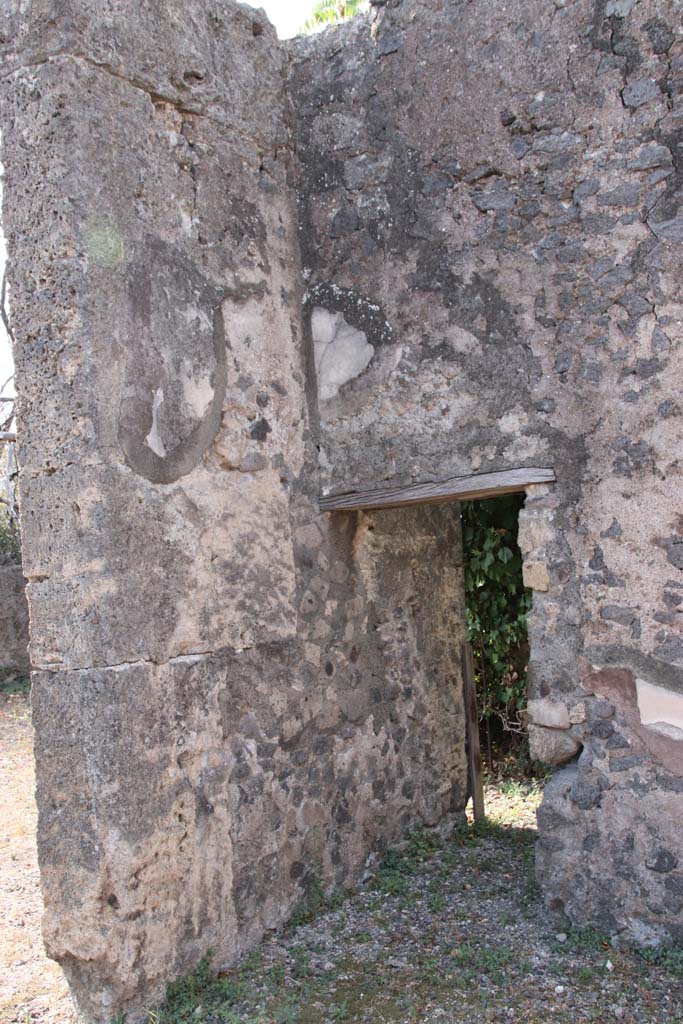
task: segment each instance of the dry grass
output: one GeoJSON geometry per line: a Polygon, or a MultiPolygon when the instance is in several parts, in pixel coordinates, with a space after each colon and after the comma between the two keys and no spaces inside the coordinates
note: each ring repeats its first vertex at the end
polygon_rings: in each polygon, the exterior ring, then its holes
{"type": "Polygon", "coordinates": [[[60,967],[45,955],[40,930],[42,908],[35,843],[36,819],[32,741],[28,696],[21,694],[0,696],[0,791],[3,795],[3,828],[0,837],[0,1020],[5,1024],[72,1024],[75,1019],[65,980],[60,967]]]}

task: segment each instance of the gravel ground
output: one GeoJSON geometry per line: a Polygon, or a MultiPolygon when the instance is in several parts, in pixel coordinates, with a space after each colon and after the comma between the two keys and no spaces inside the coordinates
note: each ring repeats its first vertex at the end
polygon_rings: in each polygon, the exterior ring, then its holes
{"type": "MultiPolygon", "coordinates": [[[[522,1022],[529,1024],[683,1024],[683,949],[673,949],[655,958],[617,950],[593,931],[557,930],[545,913],[533,881],[534,812],[541,796],[538,785],[509,782],[486,786],[488,822],[482,827],[464,826],[443,839],[430,832],[416,833],[402,851],[386,858],[358,892],[331,900],[315,890],[289,930],[268,940],[237,967],[216,977],[208,961],[175,988],[165,1009],[149,1014],[151,1024],[329,1024],[340,1021],[391,1024],[522,1022]]],[[[74,1019],[61,970],[44,956],[39,929],[41,907],[35,851],[35,813],[30,725],[26,695],[0,697],[0,785],[3,795],[3,833],[0,839],[0,1023],[5,1024],[72,1024],[74,1019]]]]}
{"type": "Polygon", "coordinates": [[[386,858],[366,886],[333,908],[325,908],[322,894],[313,894],[313,907],[298,916],[313,918],[268,941],[235,970],[213,979],[208,965],[178,986],[159,1018],[161,1023],[326,1024],[337,1021],[411,1024],[484,1021],[572,1024],[609,1024],[672,1024],[683,1021],[683,949],[660,953],[655,964],[641,954],[615,950],[601,936],[589,930],[558,931],[548,919],[533,881],[534,812],[540,800],[540,786],[508,782],[486,787],[488,822],[482,827],[465,826],[443,840],[427,832],[415,834],[403,853],[386,858]]]}

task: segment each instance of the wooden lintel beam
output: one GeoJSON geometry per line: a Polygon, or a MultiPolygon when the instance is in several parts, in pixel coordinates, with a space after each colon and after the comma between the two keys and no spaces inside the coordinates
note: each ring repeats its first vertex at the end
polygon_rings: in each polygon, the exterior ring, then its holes
{"type": "Polygon", "coordinates": [[[337,511],[390,509],[420,504],[430,504],[487,498],[524,491],[528,485],[556,482],[554,470],[547,468],[521,468],[510,470],[453,478],[443,481],[430,481],[401,487],[369,489],[320,497],[319,510],[331,512],[337,511]]]}

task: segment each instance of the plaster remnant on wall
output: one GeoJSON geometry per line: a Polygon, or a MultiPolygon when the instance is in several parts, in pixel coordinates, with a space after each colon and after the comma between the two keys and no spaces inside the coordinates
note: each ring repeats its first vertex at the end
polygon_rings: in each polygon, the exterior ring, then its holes
{"type": "Polygon", "coordinates": [[[636,684],[638,708],[642,724],[672,739],[683,740],[683,695],[653,684],[636,677],[636,684]]]}
{"type": "Polygon", "coordinates": [[[150,430],[145,439],[145,442],[152,451],[162,459],[166,456],[166,451],[158,431],[158,411],[164,399],[163,388],[159,387],[156,391],[154,396],[152,408],[152,425],[150,430]]]}
{"type": "Polygon", "coordinates": [[[120,334],[122,348],[125,352],[124,387],[120,400],[118,434],[128,464],[135,472],[154,483],[171,483],[195,469],[220,430],[221,410],[227,384],[225,323],[221,306],[222,291],[187,256],[163,240],[147,236],[128,269],[126,301],[120,334]]]}
{"type": "Polygon", "coordinates": [[[207,411],[213,400],[214,392],[209,375],[202,375],[197,379],[193,374],[192,367],[186,364],[182,367],[184,371],[183,384],[183,397],[198,418],[203,417],[207,411]]]}
{"type": "Polygon", "coordinates": [[[368,366],[374,355],[374,347],[368,343],[365,332],[349,324],[341,313],[335,313],[321,307],[314,307],[311,318],[311,328],[314,346],[315,363],[318,383],[318,396],[320,400],[328,400],[335,397],[342,386],[350,380],[360,375],[368,366]]]}

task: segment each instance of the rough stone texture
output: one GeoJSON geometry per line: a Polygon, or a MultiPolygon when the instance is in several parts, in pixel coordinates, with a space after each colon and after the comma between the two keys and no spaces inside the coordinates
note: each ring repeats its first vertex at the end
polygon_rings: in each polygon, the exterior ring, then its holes
{"type": "Polygon", "coordinates": [[[539,827],[546,837],[537,851],[537,869],[543,878],[552,877],[555,890],[547,895],[550,908],[565,914],[575,925],[598,927],[603,934],[620,934],[624,929],[624,917],[620,907],[621,893],[629,891],[628,939],[634,939],[643,945],[656,945],[664,940],[683,939],[680,915],[683,903],[683,874],[681,870],[680,817],[681,788],[652,764],[608,764],[607,757],[584,764],[585,753],[576,765],[559,772],[547,786],[544,801],[538,813],[539,827]],[[563,850],[564,874],[557,870],[557,849],[563,850]],[[614,784],[614,768],[622,775],[618,786],[614,784]]]}
{"type": "Polygon", "coordinates": [[[28,611],[23,573],[21,565],[13,564],[0,565],[0,669],[26,673],[29,669],[28,644],[28,611]]]}
{"type": "MultiPolygon", "coordinates": [[[[636,680],[679,692],[683,678],[683,550],[680,514],[683,305],[680,271],[683,171],[683,4],[678,0],[508,4],[391,0],[371,15],[291,45],[290,92],[297,123],[302,251],[308,311],[322,306],[364,332],[376,351],[366,370],[320,402],[320,463],[324,486],[332,491],[527,466],[554,466],[558,484],[531,488],[519,523],[526,582],[535,590],[531,627],[530,697],[580,709],[560,728],[532,727],[532,747],[555,764],[585,750],[573,773],[580,798],[566,800],[562,773],[545,798],[537,870],[553,904],[560,900],[573,920],[645,940],[680,934],[681,905],[663,900],[663,878],[645,867],[640,852],[655,841],[658,816],[681,821],[683,792],[661,779],[683,775],[683,745],[673,726],[643,726],[635,700],[636,680]],[[611,707],[610,685],[583,685],[602,669],[629,683],[634,699],[611,707]],[[633,773],[645,781],[633,800],[633,773]],[[601,842],[583,844],[598,827],[601,842]],[[554,808],[565,824],[554,830],[554,808]]],[[[680,833],[660,841],[683,861],[680,833]]]]}
{"type": "Polygon", "coordinates": [[[571,732],[536,724],[530,723],[528,728],[529,738],[529,748],[531,758],[545,763],[552,766],[558,766],[572,759],[580,748],[580,742],[571,732]]]}
{"type": "MultiPolygon", "coordinates": [[[[210,114],[187,114],[160,75],[155,92],[131,83],[141,77],[134,60],[110,73],[87,58],[62,55],[16,72],[11,78],[6,142],[8,186],[13,196],[6,229],[14,266],[12,298],[23,334],[17,353],[17,378],[21,384],[22,534],[33,631],[32,655],[35,666],[84,668],[251,645],[255,638],[277,640],[294,634],[294,569],[286,487],[302,467],[302,381],[295,334],[297,315],[280,297],[283,289],[296,296],[298,285],[290,199],[282,184],[286,175],[285,128],[281,122],[261,125],[269,144],[224,129],[210,114]],[[232,193],[214,187],[223,176],[240,182],[232,193]],[[253,436],[259,422],[270,428],[265,436],[253,436]],[[31,308],[30,321],[19,319],[20,310],[31,308]],[[41,227],[50,209],[49,237],[41,227]]],[[[271,89],[273,108],[280,86],[271,29],[255,37],[251,17],[229,8],[225,26],[215,26],[212,44],[229,64],[231,37],[245,41],[246,58],[265,54],[259,90],[271,89]]],[[[88,48],[75,7],[72,22],[63,15],[63,50],[88,48]]],[[[112,11],[112,34],[134,38],[126,3],[112,11]]],[[[212,54],[188,65],[198,75],[212,54]]],[[[173,30],[170,7],[160,33],[173,30]]]]}
{"type": "Polygon", "coordinates": [[[570,715],[567,707],[564,703],[543,699],[532,699],[528,701],[527,711],[530,722],[545,727],[564,730],[570,728],[570,715]]]}
{"type": "Polygon", "coordinates": [[[367,858],[420,822],[433,824],[464,807],[467,789],[459,653],[465,630],[458,508],[329,517],[318,513],[315,436],[311,435],[301,330],[301,284],[290,137],[284,116],[283,53],[262,14],[233,5],[70,2],[5,5],[2,13],[5,206],[18,383],[23,545],[32,623],[40,855],[47,949],[64,967],[81,1012],[106,1024],[122,1011],[135,1021],[163,997],[167,981],[189,970],[211,946],[226,966],[289,915],[313,885],[341,886],[361,875],[367,858]]]}
{"type": "Polygon", "coordinates": [[[318,489],[340,490],[528,466],[554,466],[558,484],[529,487],[521,525],[527,579],[536,589],[531,620],[530,696],[576,709],[565,728],[535,727],[580,759],[557,775],[542,806],[538,869],[552,905],[574,919],[648,942],[682,933],[680,890],[683,742],[640,721],[638,684],[683,692],[683,528],[679,517],[682,305],[680,283],[683,81],[681,0],[555,4],[396,0],[313,38],[280,47],[262,14],[231,4],[12,0],[2,8],[4,213],[17,350],[23,535],[35,674],[40,855],[49,951],[63,963],[83,1012],[100,1021],[127,1010],[133,1020],[211,945],[225,964],[282,921],[316,878],[328,887],[357,877],[369,852],[464,805],[466,784],[458,648],[465,631],[457,507],[321,516],[318,489]]]}

